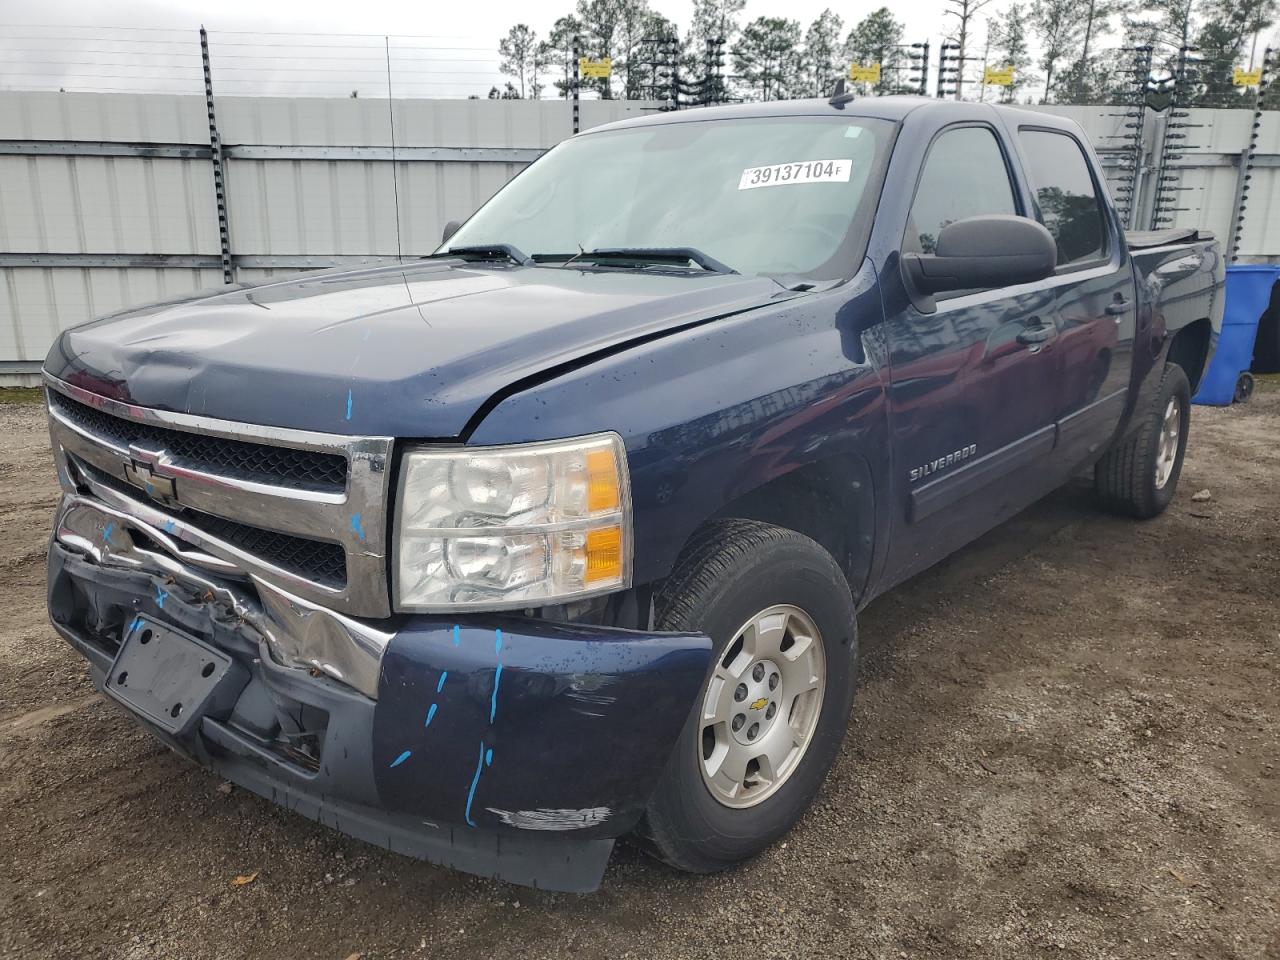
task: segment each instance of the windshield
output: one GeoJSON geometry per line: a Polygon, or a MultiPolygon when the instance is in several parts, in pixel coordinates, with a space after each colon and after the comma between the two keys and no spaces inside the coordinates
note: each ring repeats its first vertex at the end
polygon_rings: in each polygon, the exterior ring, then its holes
{"type": "Polygon", "coordinates": [[[866,118],[792,117],[677,122],[590,134],[563,142],[508,184],[438,250],[504,243],[535,257],[616,248],[691,248],[741,273],[834,279],[851,275],[857,269],[867,238],[894,125],[886,121],[866,118]]]}

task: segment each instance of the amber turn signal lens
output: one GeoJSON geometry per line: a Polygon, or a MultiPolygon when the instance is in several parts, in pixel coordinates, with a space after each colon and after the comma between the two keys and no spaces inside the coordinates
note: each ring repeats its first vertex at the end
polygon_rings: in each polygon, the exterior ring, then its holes
{"type": "Polygon", "coordinates": [[[618,525],[588,531],[585,538],[586,567],[584,580],[586,584],[619,579],[622,575],[623,566],[622,549],[622,530],[618,525]]]}
{"type": "Polygon", "coordinates": [[[619,474],[615,457],[611,449],[600,449],[587,452],[586,461],[588,486],[587,497],[589,513],[617,510],[620,503],[620,487],[619,474]]]}

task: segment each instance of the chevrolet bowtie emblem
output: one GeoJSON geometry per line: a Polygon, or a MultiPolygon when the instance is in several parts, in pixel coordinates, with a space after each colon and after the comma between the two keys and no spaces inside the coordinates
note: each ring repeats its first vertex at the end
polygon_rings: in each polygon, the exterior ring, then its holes
{"type": "Polygon", "coordinates": [[[132,484],[143,490],[149,497],[163,503],[172,502],[176,496],[175,482],[172,478],[162,476],[156,473],[153,468],[136,461],[129,461],[124,466],[125,478],[132,484]]]}

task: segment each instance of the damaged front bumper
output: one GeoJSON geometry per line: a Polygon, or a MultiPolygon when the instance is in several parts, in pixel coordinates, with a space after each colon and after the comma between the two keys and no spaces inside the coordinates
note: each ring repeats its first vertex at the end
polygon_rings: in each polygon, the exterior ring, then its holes
{"type": "Polygon", "coordinates": [[[155,736],[234,783],[345,833],[389,849],[462,870],[549,889],[583,891],[597,888],[615,839],[634,827],[679,735],[705,675],[711,646],[706,636],[631,631],[510,616],[404,616],[366,622],[325,610],[248,576],[225,575],[202,568],[157,526],[78,494],[68,492],[59,508],[49,554],[49,610],[55,628],[87,659],[99,690],[114,682],[117,656],[130,629],[147,622],[233,661],[214,695],[168,730],[120,699],[155,736]],[[377,663],[376,698],[339,679],[347,664],[377,663]]]}

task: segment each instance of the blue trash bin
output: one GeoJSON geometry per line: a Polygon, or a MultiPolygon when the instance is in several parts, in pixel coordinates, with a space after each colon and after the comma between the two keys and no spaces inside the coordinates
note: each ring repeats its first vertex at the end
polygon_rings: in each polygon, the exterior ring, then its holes
{"type": "Polygon", "coordinates": [[[1250,369],[1259,321],[1269,305],[1273,286],[1280,278],[1280,265],[1231,265],[1226,268],[1225,297],[1223,324],[1216,351],[1192,402],[1207,405],[1230,405],[1233,401],[1237,382],[1241,374],[1250,369]]]}

